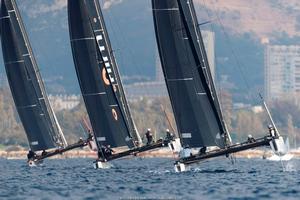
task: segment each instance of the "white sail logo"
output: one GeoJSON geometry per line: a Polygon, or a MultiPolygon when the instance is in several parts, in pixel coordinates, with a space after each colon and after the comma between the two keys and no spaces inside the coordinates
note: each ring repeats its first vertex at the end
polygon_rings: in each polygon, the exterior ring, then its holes
{"type": "MultiPolygon", "coordinates": [[[[111,66],[109,59],[107,56],[103,56],[103,53],[101,52],[105,52],[107,51],[105,47],[106,46],[102,46],[101,43],[103,39],[103,37],[100,33],[100,35],[97,35],[96,38],[99,48],[99,49],[101,53],[102,59],[104,63],[104,65],[106,69],[106,71],[108,75],[109,79],[112,84],[115,83],[115,80],[111,66]]],[[[109,85],[106,80],[107,80],[106,75],[106,74],[105,72],[104,74],[102,70],[102,74],[104,82],[107,85],[109,85]],[[105,73],[105,77],[104,75],[105,73]]]]}

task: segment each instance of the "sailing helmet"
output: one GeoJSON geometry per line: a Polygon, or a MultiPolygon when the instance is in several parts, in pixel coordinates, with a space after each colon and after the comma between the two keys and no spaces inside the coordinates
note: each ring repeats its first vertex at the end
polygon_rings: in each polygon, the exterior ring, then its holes
{"type": "Polygon", "coordinates": [[[271,129],[274,127],[270,124],[269,126],[268,124],[268,128],[271,129]]]}
{"type": "Polygon", "coordinates": [[[166,129],[166,132],[170,132],[170,130],[168,129],[166,129]]]}
{"type": "Polygon", "coordinates": [[[151,130],[151,128],[149,128],[146,130],[150,132],[151,130]]]}

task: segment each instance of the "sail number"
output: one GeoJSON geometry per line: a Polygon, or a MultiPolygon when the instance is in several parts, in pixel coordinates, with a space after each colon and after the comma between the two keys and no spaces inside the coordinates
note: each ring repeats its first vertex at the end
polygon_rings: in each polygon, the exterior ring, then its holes
{"type": "Polygon", "coordinates": [[[103,80],[106,85],[110,85],[110,83],[114,84],[115,82],[114,73],[113,75],[112,67],[110,63],[110,61],[108,57],[108,53],[106,48],[104,44],[103,46],[102,43],[105,43],[103,39],[103,38],[102,34],[100,34],[96,36],[96,38],[100,52],[101,52],[102,59],[104,63],[105,68],[103,68],[102,72],[102,76],[103,80]],[[109,81],[108,78],[106,77],[109,77],[109,81]],[[107,75],[108,73],[108,76],[107,75]]]}

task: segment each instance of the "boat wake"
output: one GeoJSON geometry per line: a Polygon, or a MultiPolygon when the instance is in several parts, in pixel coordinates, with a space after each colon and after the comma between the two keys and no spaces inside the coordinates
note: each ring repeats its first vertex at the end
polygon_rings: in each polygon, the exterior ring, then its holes
{"type": "Polygon", "coordinates": [[[300,171],[299,169],[299,165],[297,165],[297,163],[293,160],[288,162],[287,162],[284,169],[282,170],[285,172],[293,172],[300,171]]]}
{"type": "Polygon", "coordinates": [[[267,160],[274,161],[289,161],[290,160],[295,156],[291,154],[287,154],[283,156],[274,155],[268,158],[267,159],[267,160]]]}

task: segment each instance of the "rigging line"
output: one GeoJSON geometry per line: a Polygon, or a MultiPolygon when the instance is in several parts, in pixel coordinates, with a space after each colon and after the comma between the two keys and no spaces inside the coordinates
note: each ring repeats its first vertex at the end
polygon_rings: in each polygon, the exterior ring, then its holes
{"type": "MultiPolygon", "coordinates": [[[[106,12],[107,20],[108,18],[109,23],[108,23],[111,28],[111,31],[114,36],[116,43],[116,44],[120,46],[120,55],[122,66],[125,66],[124,61],[124,56],[123,52],[125,48],[128,53],[130,58],[133,58],[131,59],[126,59],[126,61],[128,61],[132,62],[133,66],[135,66],[135,71],[139,72],[138,73],[138,75],[142,76],[143,74],[141,70],[138,66],[139,66],[134,58],[138,57],[136,56],[135,56],[131,48],[126,48],[131,46],[129,42],[128,43],[128,38],[125,34],[120,27],[120,24],[116,17],[115,17],[113,12],[106,12]],[[119,41],[120,38],[122,42],[123,40],[123,43],[119,41]]],[[[104,3],[104,0],[100,0],[103,6],[104,3]]]]}
{"type": "MultiPolygon", "coordinates": [[[[223,99],[221,84],[219,82],[217,77],[221,77],[219,76],[221,75],[220,73],[218,69],[217,71],[217,65],[215,57],[216,53],[214,52],[215,55],[214,56],[215,61],[214,72],[214,82],[217,84],[215,84],[217,88],[217,90],[219,94],[218,96],[220,100],[220,104],[223,105],[224,105],[224,97],[223,99]],[[217,76],[216,75],[217,73],[217,76]]],[[[203,6],[204,4],[203,8],[205,11],[207,15],[208,19],[207,21],[211,21],[209,20],[214,18],[210,15],[206,2],[204,1],[206,0],[202,0],[203,6]]],[[[214,25],[214,23],[208,23],[210,27],[210,30],[215,33],[216,33],[214,25]]],[[[199,4],[198,7],[200,7],[201,6],[199,4]]],[[[199,8],[199,9],[200,10],[202,8],[199,8]]],[[[215,43],[214,46],[216,46],[215,43]]],[[[214,41],[216,41],[215,39],[214,41]]]]}
{"type": "MultiPolygon", "coordinates": [[[[216,62],[213,63],[215,63],[214,67],[213,82],[213,83],[215,86],[217,94],[215,94],[219,99],[220,102],[219,103],[222,111],[223,109],[224,111],[222,104],[223,106],[224,102],[222,94],[222,90],[221,86],[218,81],[218,79],[217,77],[220,77],[220,73],[217,69],[217,67],[216,62]],[[217,76],[216,75],[217,73],[217,76]]],[[[205,0],[202,0],[203,8],[205,11],[207,15],[208,19],[209,23],[202,24],[204,25],[209,24],[210,28],[210,31],[214,33],[217,32],[214,29],[213,23],[211,23],[211,18],[205,2],[205,0]]],[[[196,4],[198,8],[196,9],[201,10],[201,8],[199,4],[196,4]]],[[[214,57],[215,61],[217,60],[215,58],[215,51],[214,53],[214,57]]],[[[201,31],[200,25],[201,27],[201,23],[199,26],[199,27],[201,31]]],[[[211,63],[209,63],[210,68],[211,67],[211,63]]]]}
{"type": "MultiPolygon", "coordinates": [[[[221,20],[220,16],[218,12],[214,3],[213,2],[214,11],[215,9],[216,18],[224,35],[226,39],[228,44],[229,44],[229,48],[234,58],[234,60],[236,63],[236,65],[234,65],[238,70],[240,73],[245,84],[247,90],[250,91],[250,85],[246,77],[245,73],[242,69],[243,66],[235,52],[233,48],[232,43],[228,34],[225,29],[225,27],[221,20]]],[[[250,95],[252,99],[253,103],[258,103],[254,100],[256,99],[252,93],[250,93],[250,95]]]]}
{"type": "MultiPolygon", "coordinates": [[[[215,86],[216,88],[213,77],[210,70],[209,70],[205,72],[204,77],[205,75],[209,78],[207,82],[208,82],[209,86],[213,91],[213,93],[211,90],[211,95],[214,97],[212,98],[220,96],[217,91],[219,90],[215,89],[215,86]],[[214,89],[212,89],[213,87],[214,89]]],[[[227,129],[226,123],[223,115],[222,114],[222,105],[221,105],[219,100],[217,98],[217,103],[219,107],[220,111],[217,111],[218,116],[221,117],[222,120],[220,122],[222,125],[223,129],[227,132],[230,132],[227,129]]],[[[204,44],[202,40],[203,45],[204,46],[200,48],[201,52],[204,52],[201,54],[206,54],[206,49],[204,44]]],[[[203,64],[210,66],[211,67],[209,62],[208,61],[203,64]]],[[[197,36],[197,37],[199,41],[199,36],[197,36]]],[[[201,38],[203,38],[202,35],[201,38]]],[[[200,30],[200,25],[199,28],[200,30]]],[[[195,21],[194,19],[193,21],[195,21]]],[[[200,34],[202,34],[201,32],[200,34]]]]}
{"type": "MultiPolygon", "coordinates": [[[[114,34],[116,39],[120,38],[116,36],[120,36],[122,42],[120,42],[116,41],[120,44],[121,49],[126,49],[126,51],[131,59],[127,59],[127,61],[130,61],[134,67],[135,72],[137,72],[137,75],[144,77],[146,77],[142,70],[144,70],[137,66],[139,66],[135,59],[133,59],[137,57],[133,52],[131,48],[127,48],[131,46],[128,39],[125,34],[120,27],[120,25],[119,20],[115,17],[113,12],[107,12],[107,15],[106,15],[110,23],[109,24],[113,33],[114,34]],[[114,30],[117,29],[117,31],[114,30]]],[[[120,52],[120,56],[122,63],[123,66],[125,66],[124,61],[124,55],[125,55],[122,50],[118,52],[120,52]]],[[[119,66],[117,62],[116,60],[116,65],[119,66]]],[[[130,111],[130,105],[128,105],[129,109],[130,111]]],[[[138,131],[137,126],[136,129],[137,133],[138,131]]],[[[125,93],[127,92],[125,91],[124,91],[125,93]]],[[[100,1],[103,2],[102,0],[100,1]]],[[[135,122],[134,120],[133,123],[135,122]]]]}

